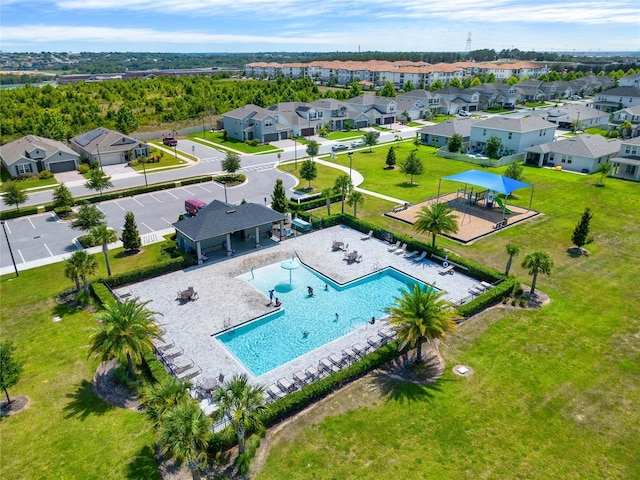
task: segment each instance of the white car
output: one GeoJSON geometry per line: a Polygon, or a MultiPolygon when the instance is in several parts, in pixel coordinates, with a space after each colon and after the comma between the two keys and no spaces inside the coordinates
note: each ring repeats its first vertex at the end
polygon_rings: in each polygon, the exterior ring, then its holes
{"type": "Polygon", "coordinates": [[[573,95],[569,98],[572,100],[581,100],[582,98],[581,96],[577,95],[573,95]]]}
{"type": "Polygon", "coordinates": [[[351,147],[354,148],[364,146],[365,144],[364,140],[356,140],[352,142],[351,143],[351,147]]]}
{"type": "Polygon", "coordinates": [[[459,116],[468,117],[470,116],[470,113],[468,111],[464,110],[460,110],[458,113],[459,116]]]}

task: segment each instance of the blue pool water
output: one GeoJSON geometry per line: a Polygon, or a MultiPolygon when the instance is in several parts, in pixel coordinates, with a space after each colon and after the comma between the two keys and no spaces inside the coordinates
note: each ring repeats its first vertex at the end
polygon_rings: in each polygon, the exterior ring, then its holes
{"type": "Polygon", "coordinates": [[[237,277],[246,281],[265,295],[265,302],[268,302],[269,290],[275,289],[274,296],[282,302],[282,310],[215,337],[254,375],[259,376],[323,345],[367,324],[373,315],[378,319],[386,316],[385,309],[395,303],[394,297],[400,296],[400,291],[419,282],[392,269],[386,269],[346,285],[341,286],[303,266],[291,271],[291,283],[289,283],[289,271],[282,268],[280,264],[274,264],[237,277]],[[311,286],[314,291],[313,297],[308,295],[307,286],[311,286]]]}

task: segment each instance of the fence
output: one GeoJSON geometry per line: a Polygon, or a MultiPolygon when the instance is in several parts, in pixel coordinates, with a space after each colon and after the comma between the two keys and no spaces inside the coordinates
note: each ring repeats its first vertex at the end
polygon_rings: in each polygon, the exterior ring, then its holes
{"type": "Polygon", "coordinates": [[[521,161],[523,162],[525,157],[525,153],[520,153],[502,157],[498,160],[485,157],[473,157],[465,154],[453,153],[448,151],[446,147],[442,147],[436,151],[436,155],[442,157],[452,159],[483,166],[498,167],[521,161]]]}
{"type": "Polygon", "coordinates": [[[149,132],[137,133],[130,135],[135,139],[140,141],[144,141],[157,139],[161,139],[163,135],[176,133],[176,135],[187,135],[192,133],[201,132],[203,131],[203,127],[207,132],[217,124],[205,124],[203,125],[196,125],[196,126],[181,128],[177,130],[165,130],[154,132],[149,132]]]}

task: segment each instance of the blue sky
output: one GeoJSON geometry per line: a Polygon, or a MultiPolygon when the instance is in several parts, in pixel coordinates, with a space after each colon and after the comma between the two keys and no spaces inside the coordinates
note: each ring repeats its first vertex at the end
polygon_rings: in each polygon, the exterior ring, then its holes
{"type": "Polygon", "coordinates": [[[469,31],[471,35],[471,49],[488,48],[498,50],[515,47],[524,50],[549,51],[640,51],[640,2],[636,0],[585,1],[581,0],[399,0],[216,0],[0,0],[0,48],[6,52],[60,51],[231,52],[306,51],[437,51],[464,51],[469,31]]]}

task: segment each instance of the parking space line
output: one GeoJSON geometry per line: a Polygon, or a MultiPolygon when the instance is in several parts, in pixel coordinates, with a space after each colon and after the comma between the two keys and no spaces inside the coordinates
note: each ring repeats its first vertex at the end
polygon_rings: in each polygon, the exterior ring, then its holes
{"type": "Polygon", "coordinates": [[[29,217],[27,217],[27,219],[31,225],[33,229],[36,229],[35,225],[33,223],[29,217]]]}
{"type": "Polygon", "coordinates": [[[143,222],[140,222],[141,226],[142,225],[148,229],[152,232],[153,232],[153,229],[147,225],[143,222]]]}
{"type": "Polygon", "coordinates": [[[197,186],[208,193],[211,193],[211,191],[204,187],[200,185],[197,186]]]}
{"type": "Polygon", "coordinates": [[[144,204],[139,201],[134,197],[136,196],[132,197],[131,197],[135,202],[142,206],[144,206],[144,204]]]}
{"type": "Polygon", "coordinates": [[[179,199],[179,197],[178,197],[171,192],[167,190],[165,190],[166,193],[170,195],[176,199],[179,199]]]}
{"type": "Polygon", "coordinates": [[[124,211],[126,211],[126,209],[120,205],[117,201],[113,202],[124,211]]]}
{"type": "Polygon", "coordinates": [[[157,198],[156,198],[154,194],[150,194],[151,197],[155,199],[158,203],[162,203],[162,201],[157,198]]]}
{"type": "Polygon", "coordinates": [[[12,233],[8,222],[4,222],[4,224],[9,234],[11,234],[12,233]]]}
{"type": "Polygon", "coordinates": [[[171,222],[167,220],[162,217],[160,217],[161,219],[162,220],[167,223],[167,224],[172,225],[172,222],[171,222]]]}
{"type": "Polygon", "coordinates": [[[99,205],[95,204],[94,204],[98,210],[102,212],[103,213],[105,213],[103,209],[102,208],[101,209],[99,205]]]}
{"type": "Polygon", "coordinates": [[[184,187],[183,189],[188,193],[191,195],[196,195],[193,192],[188,189],[189,188],[184,187]]]}
{"type": "Polygon", "coordinates": [[[22,263],[26,263],[26,262],[23,255],[22,254],[21,250],[19,249],[18,248],[18,252],[22,260],[22,263]]]}
{"type": "Polygon", "coordinates": [[[49,255],[53,257],[53,255],[46,243],[43,244],[47,251],[48,251],[49,255]]]}

